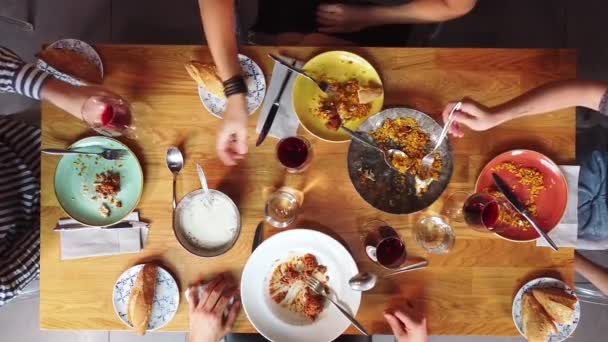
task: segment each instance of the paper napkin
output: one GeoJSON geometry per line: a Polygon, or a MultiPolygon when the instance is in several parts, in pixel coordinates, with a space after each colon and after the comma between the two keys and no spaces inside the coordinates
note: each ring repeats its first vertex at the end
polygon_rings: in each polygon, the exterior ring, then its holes
{"type": "MultiPolygon", "coordinates": [[[[299,121],[293,107],[292,98],[292,90],[297,74],[292,72],[290,78],[282,95],[280,101],[280,106],[270,129],[267,135],[279,139],[296,135],[299,124],[299,121]]],[[[260,133],[270,109],[275,100],[285,77],[288,69],[277,63],[275,63],[273,70],[269,88],[264,100],[262,108],[256,129],[256,133],[260,133]]],[[[299,67],[303,66],[303,62],[295,60],[291,58],[283,57],[284,60],[290,63],[295,62],[295,66],[299,67]]]]}

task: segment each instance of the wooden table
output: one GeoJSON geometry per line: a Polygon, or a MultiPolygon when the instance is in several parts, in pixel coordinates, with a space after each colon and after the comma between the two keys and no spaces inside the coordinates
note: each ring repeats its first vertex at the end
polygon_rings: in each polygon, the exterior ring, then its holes
{"type": "MultiPolygon", "coordinates": [[[[534,243],[511,243],[491,235],[475,232],[462,225],[455,225],[457,238],[453,251],[446,255],[427,255],[417,247],[411,235],[411,227],[421,215],[439,211],[447,195],[456,190],[472,190],[479,171],[496,154],[512,148],[530,148],[543,152],[559,163],[575,163],[575,118],[573,108],[546,115],[517,120],[490,131],[479,133],[468,132],[465,138],[454,140],[455,168],[451,184],[439,201],[424,213],[404,216],[385,214],[369,206],[355,191],[348,177],[346,166],[347,144],[332,144],[312,139],[316,157],[309,170],[301,175],[287,175],[275,159],[275,141],[270,137],[260,148],[254,148],[257,113],[250,118],[250,154],[238,167],[224,167],[215,155],[215,134],[220,121],[208,114],[200,102],[195,85],[184,70],[184,62],[195,59],[210,63],[211,57],[207,48],[195,46],[123,46],[101,45],[96,47],[104,61],[105,86],[123,95],[134,104],[139,132],[138,141],[127,141],[139,157],[145,173],[145,189],[138,208],[143,218],[151,222],[151,231],[146,250],[137,254],[60,261],[60,236],[52,230],[59,218],[67,216],[59,206],[53,191],[53,174],[58,158],[42,157],[41,270],[41,327],[45,329],[126,329],[114,312],[111,298],[114,281],[127,268],[142,261],[158,260],[176,275],[182,289],[208,274],[229,270],[238,278],[250,253],[254,230],[262,218],[265,199],[277,186],[285,183],[305,190],[303,210],[295,226],[332,231],[346,241],[361,269],[378,271],[364,256],[358,227],[367,219],[380,218],[397,228],[407,241],[410,254],[427,257],[431,266],[427,270],[409,273],[383,281],[372,291],[364,294],[357,317],[372,333],[390,333],[381,313],[386,307],[407,300],[428,317],[430,333],[456,335],[517,335],[511,316],[512,297],[524,282],[541,275],[556,275],[573,285],[573,250],[566,247],[555,253],[547,248],[536,248],[534,243]],[[186,165],[178,180],[178,193],[180,197],[200,186],[195,170],[195,161],[204,165],[211,187],[224,190],[236,201],[242,213],[243,229],[236,246],[224,256],[208,259],[196,257],[180,247],[172,232],[171,213],[171,176],[165,165],[165,152],[169,145],[179,145],[185,153],[186,165]]],[[[386,90],[386,106],[409,105],[437,118],[446,102],[468,96],[487,105],[499,104],[545,82],[576,77],[575,51],[568,50],[431,49],[352,48],[355,52],[367,58],[381,74],[386,90]]],[[[91,133],[85,126],[49,104],[43,104],[43,148],[63,147],[91,133]]],[[[269,81],[272,64],[266,54],[280,49],[260,47],[244,47],[242,52],[251,57],[261,66],[269,81]]],[[[187,305],[183,297],[177,316],[164,330],[183,331],[188,329],[187,305]]],[[[328,48],[281,48],[287,55],[307,59],[328,48]]],[[[253,328],[243,312],[236,323],[235,332],[252,332],[253,328]]],[[[358,333],[351,327],[347,333],[358,333]]]]}

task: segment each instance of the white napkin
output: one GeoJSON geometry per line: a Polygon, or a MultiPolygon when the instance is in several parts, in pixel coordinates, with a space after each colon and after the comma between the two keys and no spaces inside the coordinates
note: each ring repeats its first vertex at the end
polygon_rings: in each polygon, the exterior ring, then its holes
{"type": "MultiPolygon", "coordinates": [[[[292,98],[292,90],[297,74],[292,72],[290,78],[280,99],[280,106],[270,129],[267,135],[279,139],[296,135],[299,124],[299,121],[293,107],[292,98]]],[[[262,108],[256,129],[256,133],[260,133],[270,109],[275,100],[286,75],[288,69],[278,63],[275,63],[273,70],[269,88],[264,100],[262,108]]],[[[290,63],[295,62],[295,66],[301,67],[304,63],[291,58],[283,57],[284,60],[290,63]]]]}
{"type": "Polygon", "coordinates": [[[65,219],[59,220],[57,229],[59,230],[61,239],[61,248],[62,260],[66,260],[97,256],[101,256],[130,253],[137,253],[143,249],[147,240],[149,230],[147,224],[139,221],[139,212],[133,212],[127,216],[124,220],[112,226],[104,228],[83,226],[74,220],[70,219],[65,219]]]}
{"type": "MultiPolygon", "coordinates": [[[[563,219],[558,226],[551,231],[548,235],[557,245],[559,247],[574,247],[579,248],[579,242],[577,238],[578,228],[578,183],[580,166],[562,166],[560,168],[565,176],[568,187],[568,202],[565,215],[563,219]]],[[[546,247],[550,246],[542,239],[537,239],[537,246],[546,247]]]]}

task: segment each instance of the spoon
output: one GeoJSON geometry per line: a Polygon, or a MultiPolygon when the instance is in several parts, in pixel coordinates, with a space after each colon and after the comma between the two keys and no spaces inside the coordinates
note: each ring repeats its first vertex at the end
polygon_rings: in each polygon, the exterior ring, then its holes
{"type": "Polygon", "coordinates": [[[353,290],[358,291],[366,291],[370,290],[374,288],[379,278],[383,278],[427,267],[428,261],[425,260],[417,263],[406,266],[394,272],[380,276],[370,272],[361,272],[354,276],[348,281],[349,285],[353,290]]]}
{"type": "Polygon", "coordinates": [[[167,151],[166,161],[169,169],[173,175],[173,209],[177,208],[176,207],[176,180],[179,173],[183,167],[184,163],[183,155],[180,150],[176,147],[170,147],[167,151]]]}
{"type": "Polygon", "coordinates": [[[341,128],[350,136],[354,139],[361,143],[378,151],[382,154],[387,165],[396,171],[400,171],[393,165],[392,160],[395,158],[407,158],[406,153],[400,150],[396,149],[390,149],[386,151],[363,137],[357,132],[353,131],[346,127],[342,125],[341,128]]]}
{"type": "Polygon", "coordinates": [[[208,202],[209,204],[209,190],[207,180],[202,168],[198,163],[197,166],[197,171],[201,185],[203,190],[204,198],[207,204],[208,202]]]}
{"type": "Polygon", "coordinates": [[[448,119],[439,137],[435,146],[422,160],[422,166],[427,169],[431,168],[435,158],[435,153],[439,148],[446,137],[454,120],[454,115],[455,111],[460,110],[463,102],[458,102],[452,109],[449,114],[448,119]]]}

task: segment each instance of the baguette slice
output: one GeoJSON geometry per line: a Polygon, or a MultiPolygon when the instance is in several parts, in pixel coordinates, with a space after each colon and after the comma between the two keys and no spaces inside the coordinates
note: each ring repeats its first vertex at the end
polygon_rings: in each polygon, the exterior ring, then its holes
{"type": "Polygon", "coordinates": [[[100,73],[96,66],[78,52],[65,49],[47,48],[37,54],[37,57],[59,71],[69,75],[87,83],[98,84],[102,84],[102,78],[100,73]]]}
{"type": "Polygon", "coordinates": [[[150,264],[145,264],[138,276],[134,286],[131,291],[128,308],[128,319],[132,324],[138,335],[145,335],[151,314],[155,291],[157,274],[157,266],[150,264]]]}
{"type": "Polygon", "coordinates": [[[374,84],[369,84],[366,86],[360,86],[358,93],[358,100],[359,104],[366,104],[371,102],[383,95],[383,90],[382,86],[374,84]]]}
{"type": "Polygon", "coordinates": [[[216,96],[221,98],[225,98],[223,85],[220,78],[217,74],[217,70],[215,65],[211,64],[206,64],[195,61],[191,61],[184,65],[190,77],[194,79],[200,87],[207,89],[208,91],[216,96]]]}
{"type": "Polygon", "coordinates": [[[554,321],[560,324],[570,324],[574,319],[575,310],[574,310],[577,300],[575,297],[567,293],[562,289],[558,288],[538,288],[532,290],[532,294],[554,321]]]}
{"type": "Polygon", "coordinates": [[[538,301],[534,297],[531,293],[527,293],[523,295],[522,310],[522,321],[523,319],[524,332],[529,342],[546,342],[550,334],[557,332],[555,326],[548,315],[538,301]]]}

